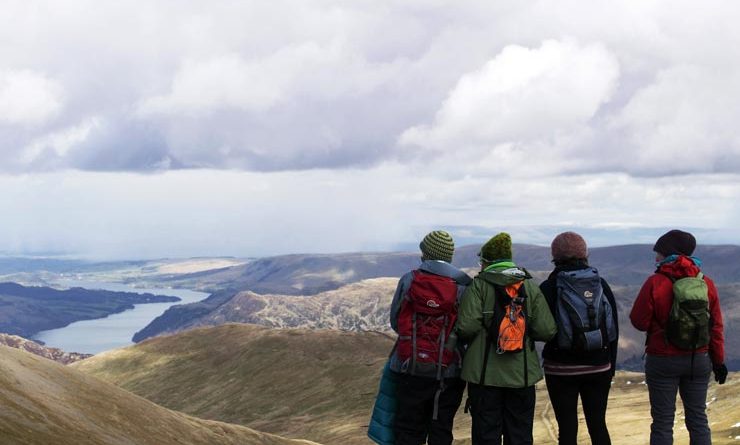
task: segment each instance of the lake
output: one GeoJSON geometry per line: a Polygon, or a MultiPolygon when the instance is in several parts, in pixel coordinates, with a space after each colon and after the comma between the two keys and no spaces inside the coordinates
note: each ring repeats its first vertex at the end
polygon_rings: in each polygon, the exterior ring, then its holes
{"type": "Polygon", "coordinates": [[[141,304],[135,305],[134,309],[129,310],[100,319],[77,321],[65,327],[40,332],[33,338],[44,342],[48,346],[62,349],[67,352],[89,353],[93,354],[134,344],[131,340],[134,334],[150,323],[153,319],[162,314],[165,310],[174,305],[191,303],[205,299],[210,294],[184,289],[148,288],[137,288],[119,283],[80,281],[76,280],[67,280],[56,284],[66,287],[82,287],[88,289],[94,289],[131,292],[173,296],[179,297],[182,301],[176,302],[141,304]]]}

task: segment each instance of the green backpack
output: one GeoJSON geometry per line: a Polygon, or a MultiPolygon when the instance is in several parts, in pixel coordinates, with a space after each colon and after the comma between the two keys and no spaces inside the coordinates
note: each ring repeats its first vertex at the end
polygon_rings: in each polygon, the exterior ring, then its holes
{"type": "Polygon", "coordinates": [[[708,307],[708,288],[701,271],[696,277],[686,277],[675,280],[672,276],[674,297],[666,327],[666,339],[676,347],[686,350],[695,350],[709,344],[710,317],[708,307]]]}

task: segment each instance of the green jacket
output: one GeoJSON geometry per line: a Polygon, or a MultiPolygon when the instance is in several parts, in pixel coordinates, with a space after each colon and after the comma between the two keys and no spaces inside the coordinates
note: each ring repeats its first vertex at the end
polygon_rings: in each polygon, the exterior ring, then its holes
{"type": "Polygon", "coordinates": [[[491,386],[519,388],[533,385],[543,377],[537,352],[534,347],[534,341],[548,341],[557,333],[557,327],[546,301],[538,286],[531,281],[531,275],[511,262],[501,262],[490,267],[476,276],[463,294],[459,310],[456,328],[460,339],[469,343],[464,359],[461,377],[465,381],[476,384],[480,382],[486,343],[486,329],[492,322],[495,299],[495,291],[493,284],[506,286],[522,280],[526,296],[524,308],[528,316],[526,347],[523,352],[496,354],[496,338],[492,339],[485,376],[484,385],[491,386]],[[525,360],[527,372],[526,384],[524,379],[525,360]]]}

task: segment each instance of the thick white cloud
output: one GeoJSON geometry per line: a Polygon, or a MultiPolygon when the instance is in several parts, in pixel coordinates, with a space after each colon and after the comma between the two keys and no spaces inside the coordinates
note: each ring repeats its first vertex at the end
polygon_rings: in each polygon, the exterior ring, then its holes
{"type": "Polygon", "coordinates": [[[471,156],[490,166],[490,173],[505,174],[533,157],[542,165],[540,169],[557,171],[561,164],[567,162],[572,149],[557,142],[566,139],[570,142],[584,132],[601,106],[611,98],[618,80],[619,66],[615,56],[600,44],[581,46],[572,40],[561,41],[547,40],[539,48],[531,49],[515,45],[508,46],[495,58],[476,71],[463,75],[446,99],[437,113],[433,124],[413,127],[401,134],[399,143],[405,146],[417,146],[425,156],[429,149],[440,152],[453,151],[456,157],[471,156]]]}
{"type": "Polygon", "coordinates": [[[529,141],[552,137],[556,133],[567,132],[586,124],[612,95],[618,78],[619,70],[617,59],[601,45],[595,44],[583,47],[572,41],[547,40],[539,48],[531,49],[515,45],[508,46],[495,58],[489,61],[480,69],[462,76],[437,113],[435,121],[431,126],[418,126],[405,131],[401,137],[401,143],[443,149],[453,146],[482,146],[484,150],[497,144],[512,141],[529,141]]]}
{"type": "Polygon", "coordinates": [[[40,73],[23,69],[0,69],[0,124],[21,125],[35,125],[42,124],[59,113],[62,108],[62,88],[57,82],[40,73]]]}

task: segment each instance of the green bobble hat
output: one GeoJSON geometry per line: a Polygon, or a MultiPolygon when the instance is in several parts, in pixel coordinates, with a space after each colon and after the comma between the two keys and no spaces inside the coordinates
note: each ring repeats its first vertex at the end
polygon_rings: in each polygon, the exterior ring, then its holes
{"type": "Polygon", "coordinates": [[[511,236],[505,232],[501,232],[493,237],[482,246],[479,255],[483,261],[490,262],[495,262],[501,260],[509,260],[513,259],[511,236]]]}
{"type": "Polygon", "coordinates": [[[438,230],[431,232],[424,237],[419,246],[424,260],[439,260],[451,263],[454,252],[454,241],[450,234],[444,231],[438,230]]]}

